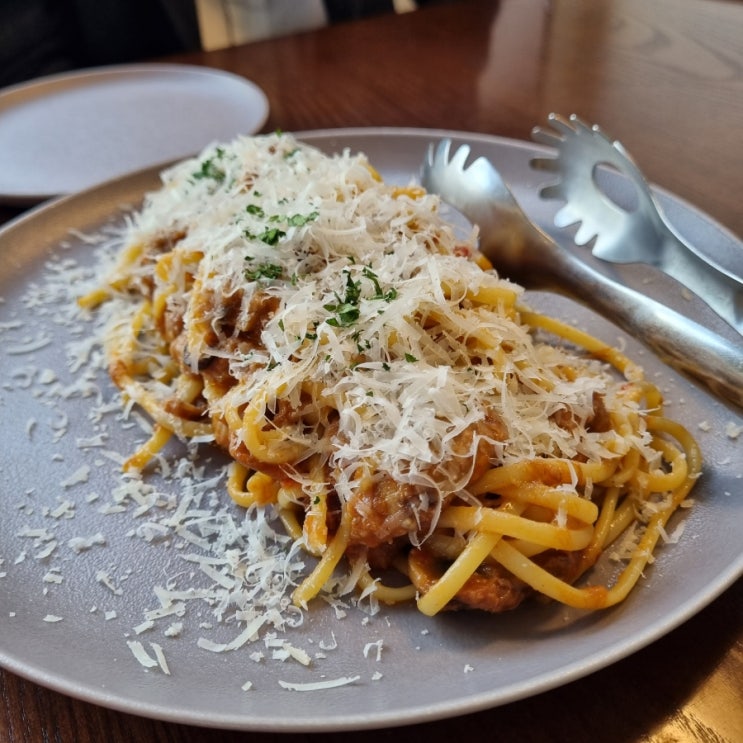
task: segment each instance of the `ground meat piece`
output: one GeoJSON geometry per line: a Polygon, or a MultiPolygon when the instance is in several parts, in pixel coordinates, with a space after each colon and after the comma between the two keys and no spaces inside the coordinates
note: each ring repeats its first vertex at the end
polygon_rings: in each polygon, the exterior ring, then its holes
{"type": "Polygon", "coordinates": [[[469,481],[474,483],[489,470],[495,454],[495,446],[493,442],[502,442],[508,437],[508,431],[500,416],[494,411],[488,410],[483,418],[454,438],[452,445],[452,449],[455,456],[447,460],[443,465],[448,472],[450,480],[456,480],[471,470],[469,481]],[[472,451],[474,438],[478,438],[473,458],[472,451]]]}
{"type": "Polygon", "coordinates": [[[262,348],[261,335],[265,327],[279,307],[280,299],[263,291],[257,291],[251,296],[245,318],[242,317],[244,295],[242,291],[236,291],[227,296],[217,296],[212,293],[205,293],[195,311],[214,317],[205,335],[204,342],[206,346],[219,347],[228,351],[262,348]]]}
{"type": "MultiPolygon", "coordinates": [[[[445,607],[449,610],[464,609],[476,609],[494,613],[508,611],[517,607],[526,599],[534,595],[534,590],[529,586],[497,563],[483,563],[467,581],[456,595],[454,600],[445,607]]],[[[586,561],[584,551],[567,552],[555,550],[549,550],[533,558],[535,562],[553,575],[571,584],[590,566],[586,561]]],[[[448,567],[448,563],[424,548],[411,551],[409,557],[410,579],[422,595],[429,590],[448,567]]]]}
{"type": "Polygon", "coordinates": [[[401,537],[399,539],[370,548],[357,544],[349,547],[347,551],[348,557],[353,561],[359,557],[363,557],[371,568],[378,571],[384,571],[390,569],[401,555],[404,555],[409,543],[406,537],[401,537]]]}
{"type": "Polygon", "coordinates": [[[593,557],[589,562],[589,554],[588,550],[572,551],[548,550],[532,559],[539,565],[553,575],[570,584],[576,581],[593,563],[600,552],[593,553],[593,557]]]}
{"type": "MultiPolygon", "coordinates": [[[[278,297],[262,292],[256,292],[251,298],[249,305],[247,323],[239,329],[241,339],[251,341],[255,347],[261,346],[261,335],[266,325],[279,307],[280,301],[278,297]]],[[[222,322],[226,325],[235,324],[236,318],[234,311],[226,315],[222,322]]]]}
{"type": "Polygon", "coordinates": [[[235,384],[235,380],[230,371],[229,360],[221,357],[206,357],[200,360],[200,366],[202,377],[209,382],[211,387],[220,390],[222,395],[226,394],[229,389],[235,384]]]}
{"type": "Polygon", "coordinates": [[[598,393],[594,393],[593,398],[593,415],[588,422],[587,426],[590,431],[602,433],[609,431],[612,427],[611,417],[604,403],[604,395],[598,393]]]}
{"type": "MultiPolygon", "coordinates": [[[[611,419],[604,403],[604,396],[598,392],[594,392],[592,399],[593,412],[586,418],[585,425],[587,430],[597,432],[605,432],[611,429],[611,419]]],[[[554,412],[550,417],[559,427],[571,432],[577,427],[578,423],[572,410],[565,408],[561,408],[554,412]]]]}
{"type": "MultiPolygon", "coordinates": [[[[261,334],[278,307],[280,299],[259,291],[251,298],[247,322],[244,327],[238,330],[235,325],[238,321],[242,300],[242,293],[238,292],[220,303],[221,317],[209,331],[205,339],[205,345],[218,347],[230,356],[247,356],[253,349],[262,348],[261,334]]],[[[207,353],[196,360],[192,356],[188,347],[186,333],[182,333],[173,339],[170,345],[170,352],[183,369],[192,369],[195,364],[203,375],[224,394],[235,384],[236,380],[230,372],[229,363],[224,355],[212,356],[207,353]]]]}
{"type": "Polygon", "coordinates": [[[169,232],[163,231],[157,234],[148,244],[147,255],[160,254],[172,251],[179,242],[184,239],[187,233],[184,229],[174,229],[169,232]]]}
{"type": "MultiPolygon", "coordinates": [[[[443,497],[434,492],[415,485],[397,482],[388,476],[381,476],[371,487],[360,490],[349,505],[352,514],[351,541],[369,547],[376,547],[408,534],[426,535],[443,497]]],[[[429,472],[434,481],[450,483],[476,480],[489,469],[494,452],[494,442],[503,440],[507,434],[506,428],[499,416],[493,412],[488,414],[481,420],[461,433],[453,442],[454,456],[429,472]]]]}
{"type": "Polygon", "coordinates": [[[369,547],[376,547],[412,532],[427,533],[436,509],[436,496],[416,486],[397,482],[388,476],[383,476],[370,487],[360,490],[348,504],[351,514],[351,543],[357,543],[369,547]]]}
{"type": "MultiPolygon", "coordinates": [[[[449,603],[445,609],[452,610],[467,608],[477,609],[493,613],[499,613],[516,608],[533,590],[498,564],[483,564],[467,581],[456,595],[455,600],[449,603]]],[[[410,575],[411,581],[421,594],[425,594],[434,584],[446,568],[446,564],[424,548],[412,551],[409,557],[410,575]]]]}
{"type": "Polygon", "coordinates": [[[192,421],[197,421],[203,418],[206,413],[206,403],[202,400],[196,403],[189,403],[176,398],[172,398],[165,401],[163,405],[165,411],[182,419],[192,421]]]}

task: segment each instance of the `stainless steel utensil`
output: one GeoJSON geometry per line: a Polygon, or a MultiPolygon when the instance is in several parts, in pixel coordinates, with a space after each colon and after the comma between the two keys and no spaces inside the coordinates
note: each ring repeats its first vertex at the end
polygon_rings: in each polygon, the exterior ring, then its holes
{"type": "Polygon", "coordinates": [[[480,248],[501,274],[531,288],[555,290],[578,299],[616,323],[626,331],[649,346],[666,362],[702,381],[717,394],[743,408],[743,351],[708,329],[663,304],[611,279],[562,248],[535,225],[522,211],[506,183],[488,160],[482,157],[467,165],[470,149],[466,144],[450,156],[451,141],[446,138],[436,146],[431,145],[421,169],[421,183],[429,191],[436,194],[480,227],[480,248]]]}
{"type": "Polygon", "coordinates": [[[656,267],[696,294],[737,331],[743,335],[743,279],[703,255],[683,238],[666,219],[644,176],[620,142],[613,141],[597,126],[589,126],[574,115],[568,119],[552,113],[548,119],[551,128],[536,127],[531,134],[535,141],[555,148],[557,155],[532,158],[532,166],[555,174],[558,180],[540,189],[540,195],[544,198],[561,200],[565,202],[554,218],[555,225],[561,228],[579,225],[573,239],[577,245],[590,245],[594,256],[611,263],[645,263],[656,267]],[[633,191],[631,203],[625,208],[609,197],[597,181],[598,169],[606,166],[617,171],[629,181],[633,191]]]}

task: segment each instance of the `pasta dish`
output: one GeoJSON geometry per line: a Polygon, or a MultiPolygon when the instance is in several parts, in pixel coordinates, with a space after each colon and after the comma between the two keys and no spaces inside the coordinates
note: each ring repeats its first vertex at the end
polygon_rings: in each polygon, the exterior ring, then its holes
{"type": "Polygon", "coordinates": [[[330,157],[286,134],[276,133],[214,146],[163,173],[163,187],[149,195],[127,225],[117,263],[102,286],[79,301],[91,311],[105,302],[111,317],[104,345],[111,377],[129,404],[141,407],[153,421],[152,434],[124,464],[131,472],[144,471],[171,438],[215,444],[231,456],[226,489],[241,508],[275,508],[289,534],[318,560],[294,592],[294,603],[304,607],[342,570],[345,584],[386,602],[415,601],[425,615],[459,607],[502,612],[538,595],[575,607],[598,610],[624,600],[647,566],[672,514],[684,503],[702,467],[699,449],[687,430],[664,414],[662,394],[620,350],[572,326],[526,307],[522,289],[496,273],[477,249],[477,230],[463,236],[442,215],[439,199],[417,187],[386,185],[363,155],[344,152],[330,157]],[[576,583],[606,551],[619,557],[618,575],[607,585],[576,583]]]}

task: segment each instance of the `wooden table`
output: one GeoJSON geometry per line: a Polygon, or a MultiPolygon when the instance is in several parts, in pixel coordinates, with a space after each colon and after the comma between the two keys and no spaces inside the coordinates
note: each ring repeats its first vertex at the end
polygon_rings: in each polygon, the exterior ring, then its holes
{"type": "MultiPolygon", "coordinates": [[[[527,139],[532,125],[543,122],[548,112],[576,113],[590,122],[599,122],[630,149],[650,179],[700,207],[740,236],[743,231],[743,3],[718,0],[477,0],[436,5],[402,16],[387,15],[224,51],[183,55],[169,60],[216,67],[244,75],[262,87],[270,98],[271,112],[266,131],[356,126],[410,126],[470,130],[527,139]]],[[[385,731],[386,740],[437,742],[458,739],[593,742],[743,741],[743,581],[738,581],[710,606],[660,641],[607,669],[537,697],[462,718],[385,731]]],[[[244,741],[248,735],[167,724],[110,711],[57,694],[8,673],[0,671],[0,741],[59,742],[244,741]]],[[[316,737],[261,733],[249,735],[254,742],[316,737]]],[[[378,733],[367,731],[353,735],[359,741],[376,740],[378,733]]],[[[323,740],[342,740],[347,732],[323,736],[323,740]]],[[[0,221],[13,216],[13,209],[0,210],[0,221]]]]}

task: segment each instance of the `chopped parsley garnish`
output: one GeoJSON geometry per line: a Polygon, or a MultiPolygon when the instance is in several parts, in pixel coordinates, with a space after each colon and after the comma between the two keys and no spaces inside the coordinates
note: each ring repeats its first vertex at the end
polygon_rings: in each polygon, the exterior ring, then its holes
{"type": "Polygon", "coordinates": [[[199,170],[192,173],[192,177],[196,179],[212,179],[220,183],[225,180],[226,174],[224,169],[215,163],[215,160],[221,159],[225,151],[221,148],[217,148],[215,156],[207,159],[202,162],[199,170]]]}
{"type": "Polygon", "coordinates": [[[352,338],[356,344],[357,351],[361,354],[370,349],[371,349],[371,343],[369,339],[362,339],[360,330],[356,330],[352,335],[352,338]]]}
{"type": "Polygon", "coordinates": [[[279,241],[279,240],[286,235],[285,231],[275,227],[268,228],[259,233],[253,233],[246,229],[243,234],[249,239],[254,240],[259,240],[271,246],[275,246],[279,241]]]}
{"type": "Polygon", "coordinates": [[[310,222],[315,220],[319,216],[319,212],[314,211],[307,215],[296,214],[288,217],[286,221],[289,226],[300,227],[305,225],[310,222]]]}
{"type": "Polygon", "coordinates": [[[328,319],[327,323],[334,327],[348,327],[358,320],[360,315],[359,304],[361,295],[360,282],[353,281],[349,270],[343,270],[346,277],[345,294],[342,300],[337,293],[335,295],[337,302],[323,305],[324,309],[336,315],[328,319]]]}
{"type": "Polygon", "coordinates": [[[277,244],[280,239],[286,235],[285,231],[275,227],[266,229],[263,233],[258,235],[258,238],[265,243],[272,246],[277,244]]]}
{"type": "Polygon", "coordinates": [[[382,289],[377,275],[367,265],[363,269],[363,276],[370,280],[374,288],[374,292],[373,299],[380,299],[389,302],[397,297],[397,291],[394,287],[385,292],[382,289]]]}
{"type": "MultiPolygon", "coordinates": [[[[271,225],[284,224],[288,227],[301,227],[317,218],[319,214],[316,210],[307,215],[297,214],[288,216],[277,214],[266,215],[265,211],[259,204],[251,203],[246,206],[246,213],[264,220],[271,225]]],[[[286,230],[276,226],[267,227],[261,232],[253,232],[249,230],[245,230],[243,234],[247,238],[253,240],[259,240],[269,245],[274,246],[286,235],[286,230]]]]}
{"type": "MultiPolygon", "coordinates": [[[[244,269],[244,276],[248,281],[271,280],[277,279],[281,277],[283,269],[281,265],[266,262],[244,269]]],[[[252,261],[250,257],[245,260],[252,261]]]]}
{"type": "Polygon", "coordinates": [[[335,327],[347,327],[359,320],[360,312],[359,308],[345,303],[340,304],[330,304],[324,305],[324,308],[330,312],[335,313],[335,316],[330,318],[326,321],[328,325],[335,327]]]}
{"type": "MultiPolygon", "coordinates": [[[[345,294],[343,299],[335,292],[336,302],[324,305],[324,309],[336,315],[327,320],[328,324],[335,327],[347,327],[357,321],[360,315],[359,305],[362,296],[361,289],[362,282],[353,280],[349,269],[344,269],[343,273],[346,275],[345,294]]],[[[390,302],[397,297],[397,291],[394,287],[384,292],[377,276],[368,266],[362,268],[362,276],[371,282],[374,292],[370,299],[390,302]]]]}

